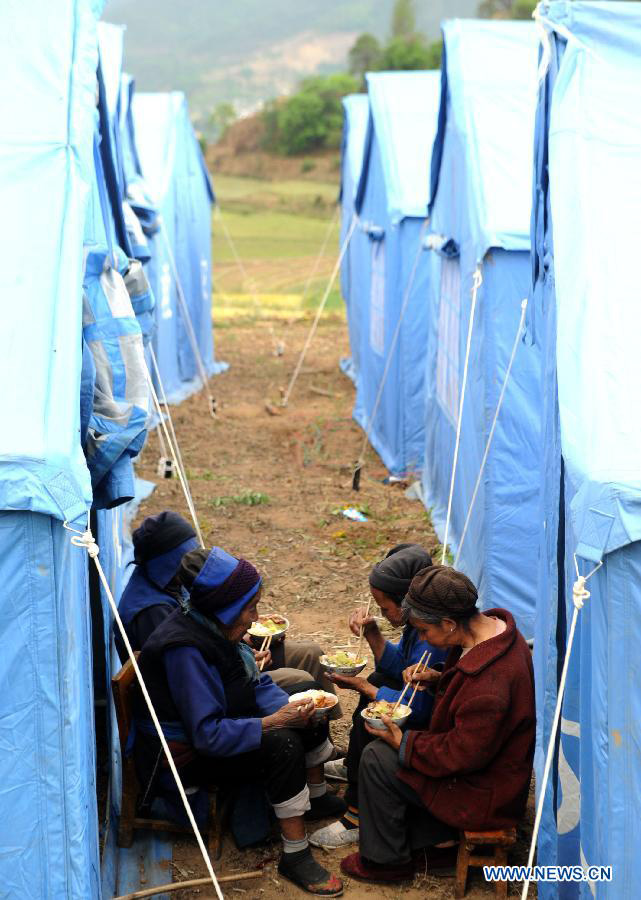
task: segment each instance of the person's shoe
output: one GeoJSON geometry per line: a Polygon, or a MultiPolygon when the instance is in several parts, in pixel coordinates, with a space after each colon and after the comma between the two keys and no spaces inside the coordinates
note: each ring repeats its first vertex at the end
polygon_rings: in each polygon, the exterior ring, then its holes
{"type": "Polygon", "coordinates": [[[347,782],[347,770],[344,758],[338,758],[325,763],[324,768],[324,772],[325,778],[337,781],[347,782]]]}
{"type": "Polygon", "coordinates": [[[309,842],[315,846],[327,849],[335,849],[353,843],[358,843],[359,839],[359,827],[348,828],[339,820],[312,833],[309,837],[309,842]]]}
{"type": "Polygon", "coordinates": [[[362,880],[377,883],[391,883],[404,881],[413,878],[415,871],[414,863],[412,861],[402,864],[381,865],[365,859],[357,852],[344,858],[341,862],[341,869],[344,874],[362,880]]]}
{"type": "Polygon", "coordinates": [[[315,860],[309,847],[305,849],[294,853],[283,853],[278,866],[278,873],[309,893],[327,897],[337,897],[343,894],[343,884],[340,878],[328,871],[315,860]]]}
{"type": "Polygon", "coordinates": [[[337,795],[328,792],[316,798],[310,800],[311,809],[305,813],[305,819],[312,821],[325,818],[338,818],[343,815],[347,808],[345,801],[337,795]]]}

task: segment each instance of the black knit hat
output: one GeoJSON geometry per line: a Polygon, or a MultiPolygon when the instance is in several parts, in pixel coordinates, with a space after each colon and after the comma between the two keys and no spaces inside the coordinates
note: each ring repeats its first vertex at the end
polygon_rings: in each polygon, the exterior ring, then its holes
{"type": "Polygon", "coordinates": [[[382,591],[400,604],[409,589],[412,580],[417,573],[432,564],[432,559],[428,552],[418,544],[405,543],[397,545],[390,550],[384,559],[375,565],[370,572],[369,579],[370,586],[382,591]]]}
{"type": "Polygon", "coordinates": [[[141,524],[133,533],[134,559],[137,564],[143,564],[177,547],[184,542],[196,537],[195,531],[183,517],[172,511],[165,511],[157,515],[145,518],[141,524]]]}
{"type": "Polygon", "coordinates": [[[421,614],[441,619],[449,618],[455,621],[467,618],[477,612],[476,604],[478,599],[477,589],[468,577],[451,567],[436,565],[425,569],[418,573],[411,582],[404,607],[409,606],[421,614]]]}

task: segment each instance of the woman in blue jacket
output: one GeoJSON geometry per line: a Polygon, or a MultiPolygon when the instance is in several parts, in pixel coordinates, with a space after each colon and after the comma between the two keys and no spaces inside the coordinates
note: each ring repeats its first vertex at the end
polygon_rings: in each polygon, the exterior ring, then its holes
{"type": "MultiPolygon", "coordinates": [[[[211,783],[248,782],[263,786],[281,829],[283,850],[278,872],[312,894],[337,897],[342,891],[342,882],[314,860],[308,844],[303,817],[319,818],[340,813],[345,807],[340,799],[327,793],[322,766],[332,754],[327,724],[313,724],[314,703],[290,703],[288,694],[274,684],[269,675],[259,673],[252,651],[241,639],[256,616],[262,577],[248,561],[235,558],[216,546],[209,552],[194,549],[183,558],[179,574],[189,598],[157,627],[145,643],[139,659],[139,666],[186,788],[206,786],[211,783]]],[[[175,787],[144,704],[137,704],[135,758],[140,780],[147,795],[159,794],[170,803],[175,787]]]]}
{"type": "MultiPolygon", "coordinates": [[[[352,613],[349,619],[349,628],[358,637],[362,628],[375,660],[375,672],[367,678],[332,675],[332,680],[341,687],[357,691],[361,695],[354,714],[347,755],[344,760],[336,760],[325,765],[327,776],[347,781],[348,785],[345,795],[348,808],[341,819],[315,832],[310,838],[313,845],[333,848],[359,841],[358,783],[358,769],[363,750],[374,738],[367,732],[360,712],[373,700],[397,701],[404,687],[403,671],[420,660],[425,652],[431,654],[429,665],[433,668],[444,661],[445,653],[422,640],[413,626],[406,624],[399,642],[395,644],[384,638],[374,617],[369,615],[364,607],[352,613]]],[[[395,627],[403,626],[404,618],[401,605],[413,578],[420,571],[432,565],[431,556],[418,544],[401,544],[391,549],[383,560],[375,565],[370,572],[369,579],[370,590],[384,617],[395,627]]],[[[430,719],[433,699],[427,690],[416,694],[412,706],[413,712],[408,724],[414,729],[427,728],[430,719]]]]}

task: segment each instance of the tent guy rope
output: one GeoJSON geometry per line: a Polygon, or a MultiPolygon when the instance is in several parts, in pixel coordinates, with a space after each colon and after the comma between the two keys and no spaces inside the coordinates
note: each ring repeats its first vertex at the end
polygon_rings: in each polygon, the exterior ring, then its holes
{"type": "Polygon", "coordinates": [[[426,217],[420,231],[417,250],[408,282],[405,289],[397,323],[390,345],[385,365],[375,399],[371,415],[369,417],[367,429],[363,440],[360,453],[354,469],[352,486],[354,490],[358,490],[360,486],[360,476],[368,444],[382,397],[385,384],[390,370],[393,357],[400,334],[402,323],[408,306],[418,267],[418,263],[423,249],[423,239],[429,221],[426,217]]]}
{"type": "Polygon", "coordinates": [[[459,451],[463,412],[466,389],[475,312],[478,292],[483,280],[480,262],[473,275],[472,296],[466,345],[466,350],[457,424],[455,445],[449,491],[447,512],[441,558],[441,565],[445,565],[447,550],[450,522],[459,451]]]}
{"type": "MultiPolygon", "coordinates": [[[[568,671],[579,612],[583,607],[586,600],[590,597],[590,593],[585,587],[586,582],[602,567],[603,561],[599,562],[586,576],[580,575],[577,557],[574,553],[574,562],[577,577],[572,589],[574,609],[567,641],[561,676],[557,691],[557,699],[541,782],[538,786],[539,798],[527,863],[527,867],[531,870],[533,862],[551,766],[555,751],[557,735],[568,671]]],[[[529,889],[530,879],[524,882],[520,900],[526,900],[529,889]]]]}
{"type": "Polygon", "coordinates": [[[107,579],[99,559],[99,547],[91,532],[88,512],[86,529],[83,533],[71,527],[67,521],[63,523],[65,528],[73,533],[71,540],[72,545],[86,550],[89,556],[93,561],[113,615],[134,670],[142,693],[174,779],[187,816],[195,836],[210,878],[219,900],[224,900],[212,863],[190,806],[180,777],[140,670],[133,650],[121,619],[107,579]]]}
{"type": "Polygon", "coordinates": [[[465,521],[454,562],[455,569],[458,563],[471,518],[483,474],[491,446],[500,411],[502,406],[518,346],[524,330],[526,310],[528,301],[524,299],[521,305],[521,314],[509,361],[502,386],[493,420],[488,437],[465,521]]]}
{"type": "Polygon", "coordinates": [[[358,217],[355,213],[352,218],[351,224],[339,253],[335,264],[324,292],[297,363],[282,401],[282,406],[287,407],[292,392],[302,367],[307,352],[315,334],[323,311],[353,234],[358,221],[358,217]]]}

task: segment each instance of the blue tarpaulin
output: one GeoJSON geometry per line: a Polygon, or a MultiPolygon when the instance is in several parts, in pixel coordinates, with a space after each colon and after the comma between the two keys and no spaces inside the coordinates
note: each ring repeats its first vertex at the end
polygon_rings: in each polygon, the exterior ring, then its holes
{"type": "Polygon", "coordinates": [[[209,376],[226,368],[214,360],[211,308],[211,207],[214,195],[202,154],[191,125],[184,95],[179,92],[167,93],[134,93],[132,105],[136,144],[143,176],[151,198],[160,213],[160,228],[150,239],[152,258],[148,265],[148,275],[156,300],[156,324],[154,347],[165,391],[170,402],[179,403],[202,384],[180,307],[174,262],[189,312],[206,372],[209,376]]]}
{"type": "Polygon", "coordinates": [[[537,774],[542,772],[573,606],[574,554],[584,575],[601,559],[604,565],[587,584],[591,594],[580,614],[569,670],[558,741],[539,837],[538,858],[542,864],[613,865],[612,883],[539,884],[539,897],[636,897],[641,874],[639,810],[641,806],[639,663],[641,596],[641,427],[636,405],[641,373],[638,337],[641,332],[641,308],[638,301],[638,220],[641,198],[641,7],[635,3],[552,2],[538,7],[546,33],[541,56],[542,73],[536,133],[533,226],[534,305],[533,334],[542,351],[544,378],[539,570],[535,656],[537,695],[537,774]]]}
{"type": "MultiPolygon", "coordinates": [[[[340,193],[341,215],[340,247],[347,239],[355,209],[355,199],[361,173],[365,148],[369,115],[369,101],[366,94],[352,94],[343,99],[344,120],[341,159],[341,182],[340,193]]],[[[341,268],[341,293],[346,305],[350,342],[351,356],[341,360],[341,370],[355,382],[359,364],[360,330],[360,317],[350,309],[352,293],[358,289],[358,269],[354,259],[357,247],[357,240],[352,240],[348,245],[341,268]]]]}
{"type": "Polygon", "coordinates": [[[527,639],[533,635],[538,530],[540,365],[539,349],[526,339],[519,345],[488,458],[464,542],[460,542],[521,315],[521,303],[530,293],[529,228],[538,42],[534,23],[452,20],[443,24],[444,48],[439,126],[432,157],[432,191],[429,243],[431,266],[425,305],[429,316],[426,345],[424,497],[440,539],[444,536],[472,301],[472,284],[478,266],[483,279],[476,303],[448,543],[458,567],[476,583],[483,605],[509,608],[527,639]]]}
{"type": "Polygon", "coordinates": [[[436,133],[439,90],[439,72],[374,73],[367,76],[370,112],[365,152],[355,203],[359,221],[353,236],[349,264],[351,282],[348,312],[352,345],[352,354],[358,361],[354,418],[370,435],[370,439],[389,471],[399,474],[422,468],[424,442],[423,389],[425,345],[427,341],[426,273],[428,261],[422,245],[429,200],[429,174],[431,147],[436,133]],[[386,378],[378,406],[376,400],[386,367],[386,378]],[[395,336],[404,305],[405,309],[397,340],[395,336]]]}

